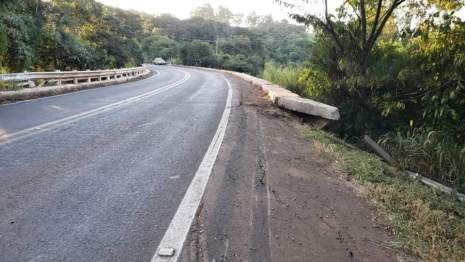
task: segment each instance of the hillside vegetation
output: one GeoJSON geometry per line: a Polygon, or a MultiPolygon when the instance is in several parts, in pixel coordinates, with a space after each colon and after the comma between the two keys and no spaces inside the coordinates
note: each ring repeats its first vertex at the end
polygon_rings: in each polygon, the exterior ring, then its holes
{"type": "Polygon", "coordinates": [[[0,3],[0,72],[67,70],[108,69],[135,66],[158,57],[192,66],[196,60],[202,60],[202,66],[223,68],[257,75],[262,72],[266,60],[272,59],[282,64],[290,62],[299,63],[308,57],[311,38],[304,26],[300,26],[283,21],[276,22],[269,16],[234,14],[224,7],[214,10],[207,4],[194,10],[190,19],[181,20],[169,14],[153,15],[109,7],[92,0],[5,0],[0,3]]]}
{"type": "MultiPolygon", "coordinates": [[[[371,1],[354,0],[346,2],[334,12],[312,13],[315,8],[306,7],[310,13],[303,15],[297,13],[292,16],[299,22],[314,28],[316,35],[307,61],[299,65],[285,66],[271,62],[267,63],[264,76],[270,80],[283,85],[303,96],[339,107],[341,117],[333,131],[346,140],[357,143],[365,133],[381,141],[386,150],[396,158],[402,167],[416,171],[447,184],[460,191],[465,192],[465,63],[465,23],[456,14],[463,6],[463,1],[440,0],[434,1],[377,0],[371,1]]],[[[290,7],[285,1],[278,1],[284,5],[290,7]]]]}

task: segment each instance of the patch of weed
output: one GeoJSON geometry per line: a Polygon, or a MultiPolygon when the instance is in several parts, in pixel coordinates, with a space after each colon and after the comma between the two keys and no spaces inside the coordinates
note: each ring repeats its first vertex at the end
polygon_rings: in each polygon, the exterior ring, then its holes
{"type": "Polygon", "coordinates": [[[15,91],[23,89],[24,87],[21,82],[17,81],[0,81],[0,91],[15,91]]]}
{"type": "Polygon", "coordinates": [[[375,156],[360,150],[354,150],[345,146],[342,141],[340,143],[334,142],[339,139],[329,133],[301,125],[298,129],[303,133],[305,138],[312,141],[313,145],[312,150],[320,154],[338,170],[352,177],[363,195],[371,201],[370,206],[379,210],[387,216],[387,223],[397,238],[394,247],[418,258],[427,261],[465,261],[465,205],[457,201],[455,196],[440,192],[410,177],[402,171],[387,165],[375,156]]]}

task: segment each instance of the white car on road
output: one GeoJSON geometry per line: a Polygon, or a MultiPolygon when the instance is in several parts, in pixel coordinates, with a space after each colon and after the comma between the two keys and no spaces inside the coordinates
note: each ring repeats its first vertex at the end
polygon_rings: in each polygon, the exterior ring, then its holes
{"type": "Polygon", "coordinates": [[[158,65],[166,65],[166,63],[164,59],[160,58],[156,58],[153,60],[153,64],[158,65]]]}

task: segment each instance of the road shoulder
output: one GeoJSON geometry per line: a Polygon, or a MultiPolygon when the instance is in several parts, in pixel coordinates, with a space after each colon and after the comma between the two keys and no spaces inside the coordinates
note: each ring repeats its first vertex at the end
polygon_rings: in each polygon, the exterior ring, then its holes
{"type": "Polygon", "coordinates": [[[291,124],[293,117],[273,106],[259,88],[237,77],[226,75],[236,93],[241,94],[242,101],[234,103],[225,137],[214,167],[195,220],[192,226],[181,256],[181,261],[396,261],[396,253],[386,246],[394,238],[378,224],[376,217],[369,208],[365,200],[357,196],[352,186],[344,180],[342,175],[328,167],[319,156],[311,152],[311,142],[304,140],[299,133],[291,124]]]}

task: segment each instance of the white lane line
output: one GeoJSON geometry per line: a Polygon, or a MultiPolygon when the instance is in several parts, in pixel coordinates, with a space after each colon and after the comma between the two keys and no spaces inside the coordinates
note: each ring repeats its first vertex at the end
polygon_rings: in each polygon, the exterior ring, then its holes
{"type": "MultiPolygon", "coordinates": [[[[97,89],[109,88],[118,85],[118,86],[128,84],[130,83],[122,83],[120,84],[116,84],[114,85],[88,89],[79,91],[71,92],[63,94],[55,95],[44,97],[31,99],[14,102],[0,105],[0,107],[4,107],[17,104],[28,102],[53,98],[70,95],[74,94],[87,92],[94,91],[97,89]]],[[[137,83],[138,83],[149,80],[158,76],[162,74],[159,72],[160,71],[148,69],[152,71],[157,72],[157,74],[152,76],[148,78],[137,81],[137,83]]]]}
{"type": "Polygon", "coordinates": [[[204,192],[207,183],[217,156],[222,143],[231,110],[232,92],[231,85],[227,79],[220,75],[225,80],[228,85],[228,95],[225,108],[217,130],[205,155],[182,201],[178,208],[176,213],[162,239],[157,249],[155,254],[151,260],[151,262],[172,262],[177,261],[182,248],[204,192]],[[158,255],[159,248],[175,248],[175,255],[171,257],[162,257],[158,255]]]}
{"type": "Polygon", "coordinates": [[[180,71],[185,74],[184,78],[178,81],[150,92],[117,102],[104,106],[84,112],[61,119],[39,125],[29,128],[13,133],[7,134],[0,136],[0,146],[6,145],[18,140],[35,135],[42,133],[50,129],[58,127],[78,121],[116,108],[120,106],[129,104],[142,99],[152,96],[170,89],[179,85],[185,82],[190,78],[190,74],[186,72],[180,71]]]}

